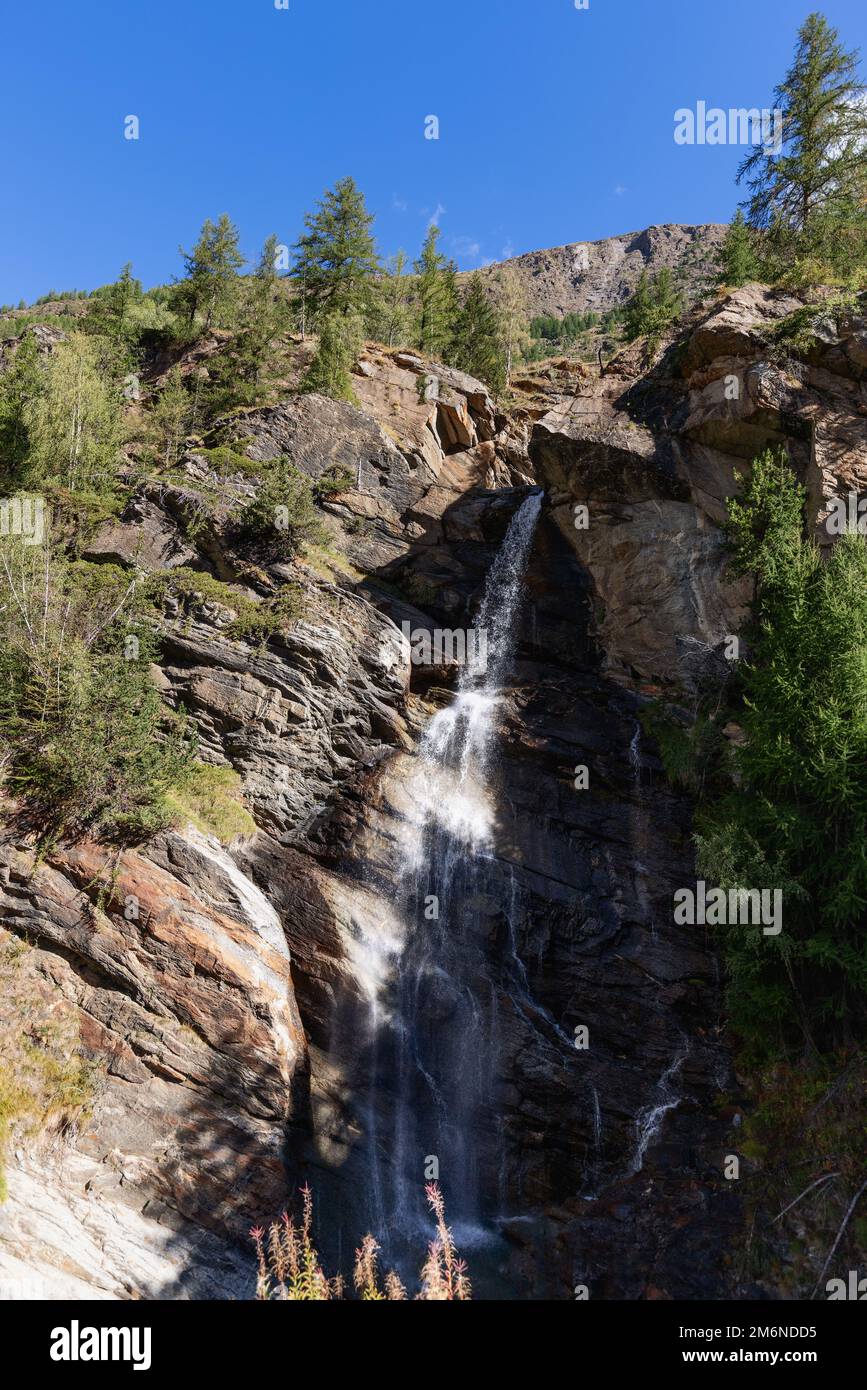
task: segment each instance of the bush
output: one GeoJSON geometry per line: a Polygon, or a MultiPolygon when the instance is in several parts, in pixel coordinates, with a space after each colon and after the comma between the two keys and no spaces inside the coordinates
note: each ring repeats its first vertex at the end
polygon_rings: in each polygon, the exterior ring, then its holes
{"type": "Polygon", "coordinates": [[[194,733],[184,717],[166,711],[150,678],[149,666],[156,654],[156,639],[142,620],[136,582],[112,566],[71,565],[44,548],[26,547],[13,537],[0,544],[0,734],[4,744],[2,769],[7,787],[21,803],[45,844],[64,836],[98,833],[121,840],[138,840],[166,826],[172,818],[164,794],[183,777],[193,758],[194,733]]]}
{"type": "Polygon", "coordinates": [[[213,835],[226,845],[239,837],[253,835],[256,830],[256,823],[241,801],[241,779],[232,769],[197,762],[188,769],[180,785],[168,792],[167,803],[176,816],[190,822],[203,833],[213,835]]]}
{"type": "Polygon", "coordinates": [[[240,539],[265,556],[286,559],[296,553],[305,542],[323,542],[327,534],[316,506],[314,487],[309,478],[286,459],[280,459],[270,466],[255,499],[241,511],[238,528],[240,539]]]}
{"type": "MultiPolygon", "coordinates": [[[[255,1228],[250,1232],[257,1251],[258,1274],[256,1296],[258,1300],[299,1301],[330,1301],[344,1298],[345,1284],[341,1274],[329,1279],[324,1273],[312,1239],[313,1204],[309,1186],[302,1189],[303,1213],[299,1225],[286,1213],[267,1229],[255,1228]]],[[[471,1299],[471,1287],[464,1262],[457,1255],[452,1234],[446,1223],[442,1195],[436,1182],[426,1186],[427,1199],[435,1218],[437,1233],[430,1245],[421,1273],[421,1288],[417,1298],[422,1301],[467,1301],[471,1299]]],[[[360,1301],[406,1301],[407,1292],[397,1274],[390,1270],[381,1283],[377,1263],[379,1247],[372,1235],[366,1235],[356,1253],[353,1284],[360,1301]]]]}
{"type": "Polygon", "coordinates": [[[251,638],[264,643],[271,636],[291,626],[299,617],[302,610],[300,588],[293,584],[286,584],[266,598],[259,600],[250,598],[209,574],[184,567],[178,567],[150,577],[145,589],[149,601],[161,611],[169,594],[173,594],[190,610],[204,603],[218,604],[236,615],[225,627],[226,635],[234,639],[251,638]]]}

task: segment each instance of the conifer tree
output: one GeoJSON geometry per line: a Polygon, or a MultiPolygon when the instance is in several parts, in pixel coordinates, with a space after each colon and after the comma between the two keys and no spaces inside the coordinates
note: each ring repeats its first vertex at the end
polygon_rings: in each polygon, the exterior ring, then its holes
{"type": "Polygon", "coordinates": [[[858,75],[858,53],[845,51],[838,34],[820,13],[811,13],[801,27],[793,65],[774,93],[774,106],[782,113],[781,150],[758,145],[740,164],[738,182],[745,180],[750,193],[744,204],[750,226],[767,231],[773,243],[793,246],[799,252],[809,251],[820,221],[836,208],[842,217],[862,203],[867,185],[867,109],[864,86],[858,75]]]}
{"type": "Polygon", "coordinates": [[[744,285],[759,278],[760,268],[753,241],[753,237],[741,210],[739,209],[729,227],[719,253],[719,283],[734,288],[744,285]]]}
{"type": "Polygon", "coordinates": [[[417,343],[421,350],[435,357],[446,355],[453,337],[458,310],[455,263],[444,256],[438,249],[440,229],[432,224],[427,234],[420,257],[413,265],[417,275],[418,311],[417,343]]]}
{"type": "Polygon", "coordinates": [[[30,445],[27,466],[27,482],[55,481],[72,490],[96,490],[112,484],[121,434],[120,395],[106,372],[100,352],[100,339],[73,332],[66,341],[57,345],[47,365],[44,388],[25,413],[30,445]]]}
{"type": "Polygon", "coordinates": [[[152,418],[160,460],[165,468],[176,467],[182,455],[184,442],[191,428],[192,403],[179,366],[175,365],[170,371],[154,408],[152,418]]]}
{"type": "Polygon", "coordinates": [[[334,313],[367,317],[371,308],[373,278],[379,268],[372,231],[373,216],[367,211],[363,194],[350,176],[338,182],[333,189],[326,192],[316,212],[305,217],[306,232],[296,242],[293,275],[301,288],[305,315],[309,314],[314,322],[334,313]]]}
{"type": "Polygon", "coordinates": [[[238,271],[245,262],[240,250],[238,232],[226,213],[222,214],[215,225],[210,219],[205,221],[196,244],[190,253],[180,250],[185,262],[186,279],[180,282],[178,289],[179,300],[186,310],[189,324],[193,326],[198,315],[204,315],[204,329],[208,332],[217,318],[226,316],[234,301],[238,271]]]}
{"type": "Polygon", "coordinates": [[[729,503],[734,573],[754,576],[756,587],[748,649],[738,672],[744,702],[738,717],[746,737],[736,753],[736,782],[730,795],[706,810],[699,845],[699,871],[724,888],[781,890],[784,929],[776,936],[747,925],[724,928],[733,1023],[758,1051],[771,1051],[782,1042],[832,1044],[867,1022],[867,939],[863,929],[867,896],[867,786],[863,774],[867,756],[867,545],[857,531],[842,537],[826,562],[804,530],[804,495],[782,451],[768,451],[754,461],[742,497],[729,503]]]}
{"type": "Polygon", "coordinates": [[[0,489],[15,482],[28,456],[30,445],[29,419],[43,386],[43,375],[35,336],[28,331],[22,338],[6,369],[0,376],[0,489]]]}
{"type": "Polygon", "coordinates": [[[356,399],[352,386],[351,371],[362,345],[364,328],[359,314],[335,309],[326,316],[321,324],[317,351],[302,382],[301,389],[306,392],[315,392],[334,399],[355,403],[356,399]]]}
{"type": "Polygon", "coordinates": [[[627,305],[625,317],[625,333],[628,342],[640,337],[648,337],[650,352],[654,352],[661,336],[682,312],[682,301],[675,287],[670,270],[666,266],[655,277],[648,277],[647,272],[642,271],[634,294],[627,305]]]}
{"type": "Polygon", "coordinates": [[[496,300],[501,322],[506,384],[510,383],[515,362],[529,344],[529,335],[527,321],[527,299],[521,279],[514,267],[506,265],[498,274],[496,285],[496,300]]]}
{"type": "Polygon", "coordinates": [[[266,240],[254,273],[245,286],[240,313],[240,324],[233,340],[231,353],[237,373],[244,380],[258,384],[278,337],[288,328],[289,306],[276,265],[279,252],[279,244],[275,235],[270,235],[266,240]]]}
{"type": "Polygon", "coordinates": [[[456,365],[489,386],[492,391],[499,392],[506,383],[506,365],[497,314],[485,290],[481,275],[477,271],[470,278],[463,305],[458,315],[453,336],[452,357],[456,365]]]}
{"type": "Polygon", "coordinates": [[[116,341],[125,340],[131,333],[130,313],[134,305],[143,299],[142,283],[132,275],[132,263],[126,263],[117,281],[95,292],[83,326],[87,332],[108,337],[116,341]]]}
{"type": "Polygon", "coordinates": [[[411,333],[411,285],[407,270],[408,258],[402,249],[386,263],[385,273],[378,285],[374,324],[376,335],[390,347],[408,343],[411,333]]]}

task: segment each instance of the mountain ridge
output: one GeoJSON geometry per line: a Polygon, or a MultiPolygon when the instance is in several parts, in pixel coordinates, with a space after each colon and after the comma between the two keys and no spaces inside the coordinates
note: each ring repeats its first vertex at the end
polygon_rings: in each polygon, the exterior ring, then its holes
{"type": "Polygon", "coordinates": [[[726,233],[725,223],[690,224],[665,223],[593,241],[579,241],[525,253],[484,267],[480,274],[492,283],[505,267],[516,270],[526,297],[528,317],[547,315],[560,317],[573,312],[604,311],[625,303],[633,293],[643,270],[653,275],[666,268],[675,272],[682,280],[688,292],[696,291],[704,278],[712,272],[714,259],[726,233]]]}

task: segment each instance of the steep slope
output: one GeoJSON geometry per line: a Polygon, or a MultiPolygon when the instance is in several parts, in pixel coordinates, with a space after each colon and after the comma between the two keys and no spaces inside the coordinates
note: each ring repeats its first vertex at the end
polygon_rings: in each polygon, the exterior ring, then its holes
{"type": "Polygon", "coordinates": [[[514,270],[525,293],[529,316],[548,315],[560,317],[573,312],[600,311],[623,305],[633,293],[643,270],[654,276],[665,267],[676,273],[688,290],[694,290],[713,276],[713,261],[727,229],[719,224],[685,225],[667,224],[592,242],[577,242],[560,247],[527,253],[486,269],[483,275],[493,278],[502,266],[514,270]]]}
{"type": "MultiPolygon", "coordinates": [[[[59,844],[37,861],[31,836],[7,803],[0,857],[0,937],[24,942],[40,997],[71,1011],[98,1077],[88,1114],[61,1134],[17,1135],[7,1163],[9,1196],[0,1209],[0,1279],[47,1296],[242,1297],[252,1287],[248,1227],[279,1212],[301,1180],[313,1181],[329,1252],[346,1256],[370,1221],[366,1152],[396,1093],[386,1068],[371,1091],[372,1055],[364,1040],[372,961],[362,942],[387,930],[395,896],[396,846],[415,813],[411,790],[423,728],[452,699],[453,667],[416,668],[400,627],[467,627],[512,518],[536,481],[547,489],[514,636],[516,664],[497,717],[494,840],[461,968],[498,1049],[494,1081],[473,1126],[490,1243],[468,1252],[483,1293],[565,1299],[579,1282],[596,1297],[719,1297],[739,1287],[729,1263],[743,1213],[720,1165],[735,1141],[732,1067],[720,1018],[718,972],[711,941],[671,922],[671,892],[693,878],[690,801],[670,788],[639,716],[649,694],[685,698],[696,669],[742,621],[745,593],[725,580],[720,524],[735,470],[768,443],[785,442],[810,491],[819,536],[830,498],[864,486],[866,323],[851,311],[815,313],[795,352],[788,329],[801,323],[801,301],[751,286],[699,313],[650,370],[636,347],[599,372],[551,365],[517,383],[517,407],[506,416],[479,383],[414,355],[367,347],[355,371],[360,408],[290,393],[274,407],[241,413],[231,426],[250,467],[226,476],[201,449],[191,449],[172,484],[142,483],[124,515],[89,539],[87,557],[141,571],[181,566],[201,572],[202,589],[165,608],[163,656],[153,675],[169,704],[187,706],[199,724],[204,757],[240,772],[257,833],[226,848],[184,824],[137,851],[59,844]],[[256,493],[256,466],[287,451],[313,480],[339,464],[352,483],[322,505],[331,541],[300,558],[250,565],[227,519],[231,502],[256,493]],[[265,598],[287,578],[301,589],[302,616],[264,638],[237,636],[231,603],[265,598]],[[203,495],[221,499],[205,535],[189,521],[203,495]],[[233,586],[217,601],[205,581],[216,572],[233,586]],[[575,529],[575,505],[589,506],[589,528],[575,529]],[[579,1027],[590,1028],[587,1050],[572,1045],[579,1027]],[[575,786],[579,766],[591,773],[587,790],[575,786]]],[[[441,991],[439,1025],[450,1028],[449,990],[441,991]]],[[[439,1154],[448,1201],[449,1154],[439,1154]]]]}

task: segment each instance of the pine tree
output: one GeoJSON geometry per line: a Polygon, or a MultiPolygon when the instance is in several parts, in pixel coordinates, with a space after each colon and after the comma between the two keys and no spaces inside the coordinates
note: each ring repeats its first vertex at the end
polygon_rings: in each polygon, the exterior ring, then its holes
{"type": "Polygon", "coordinates": [[[293,275],[301,288],[305,318],[309,314],[314,323],[336,312],[366,318],[371,309],[372,281],[379,267],[372,232],[373,216],[367,211],[364,197],[351,177],[339,181],[334,189],[326,192],[316,212],[305,217],[306,233],[296,242],[293,275]]]}
{"type": "Polygon", "coordinates": [[[271,235],[265,242],[256,270],[245,286],[240,315],[240,324],[233,341],[231,353],[238,377],[258,384],[278,337],[288,328],[289,306],[276,265],[280,245],[275,235],[271,235]]]}
{"type": "Polygon", "coordinates": [[[421,350],[435,357],[446,355],[453,337],[458,308],[458,301],[455,264],[444,256],[437,248],[441,230],[435,225],[430,225],[420,257],[413,265],[419,280],[417,285],[419,312],[417,331],[417,342],[421,350]]]}
{"type": "Polygon", "coordinates": [[[755,595],[747,655],[738,671],[744,706],[738,716],[746,738],[736,754],[736,782],[730,795],[705,810],[699,860],[700,872],[724,888],[779,889],[783,892],[783,931],[775,937],[750,926],[724,928],[733,1023],[759,1052],[802,1040],[824,1046],[867,1023],[867,940],[863,928],[867,891],[867,786],[863,774],[867,757],[867,545],[857,532],[840,538],[826,562],[804,532],[804,491],[780,451],[769,451],[754,461],[742,498],[729,503],[734,573],[755,576],[755,595]]]}
{"type": "Polygon", "coordinates": [[[123,268],[118,280],[94,293],[83,326],[86,331],[95,335],[104,336],[121,343],[131,336],[132,328],[130,314],[133,306],[141,301],[143,297],[141,282],[133,276],[131,263],[127,263],[123,268]]]}
{"type": "Polygon", "coordinates": [[[655,277],[648,277],[647,272],[642,271],[634,294],[627,305],[625,317],[625,333],[628,342],[640,337],[647,337],[650,353],[654,353],[660,338],[682,312],[682,301],[675,287],[670,270],[664,267],[655,277]]]}
{"type": "Polygon", "coordinates": [[[222,214],[216,224],[206,219],[193,250],[188,253],[181,248],[187,278],[179,283],[177,292],[181,304],[186,310],[190,328],[194,325],[197,315],[204,314],[204,327],[207,332],[217,318],[226,316],[234,301],[237,284],[237,273],[245,261],[240,251],[238,232],[226,213],[222,214]]]}
{"type": "Polygon", "coordinates": [[[456,321],[451,355],[456,365],[471,375],[484,382],[495,393],[502,389],[506,380],[506,363],[497,314],[485,290],[481,274],[477,271],[471,275],[465,299],[456,321]]]}
{"type": "Polygon", "coordinates": [[[363,342],[364,324],[357,313],[334,310],[325,317],[321,325],[318,348],[301,385],[302,391],[319,393],[334,399],[356,403],[356,398],[352,385],[351,370],[356,361],[363,342]]]}
{"type": "Polygon", "coordinates": [[[741,162],[737,182],[746,181],[750,194],[744,204],[751,227],[766,230],[776,245],[793,245],[799,253],[809,252],[820,220],[836,209],[845,222],[845,212],[862,204],[867,180],[867,109],[864,86],[858,76],[858,54],[844,50],[837,33],[820,13],[812,13],[801,27],[793,65],[774,95],[775,108],[782,112],[782,149],[776,154],[760,144],[741,162]]]}
{"type": "Polygon", "coordinates": [[[192,403],[179,366],[175,365],[170,371],[152,413],[152,419],[160,461],[165,468],[176,467],[182,455],[184,443],[191,427],[192,403]]]}
{"type": "Polygon", "coordinates": [[[719,253],[719,282],[723,285],[733,288],[741,286],[759,278],[760,270],[751,232],[745,220],[742,210],[738,209],[735,217],[729,227],[719,253]]]}

